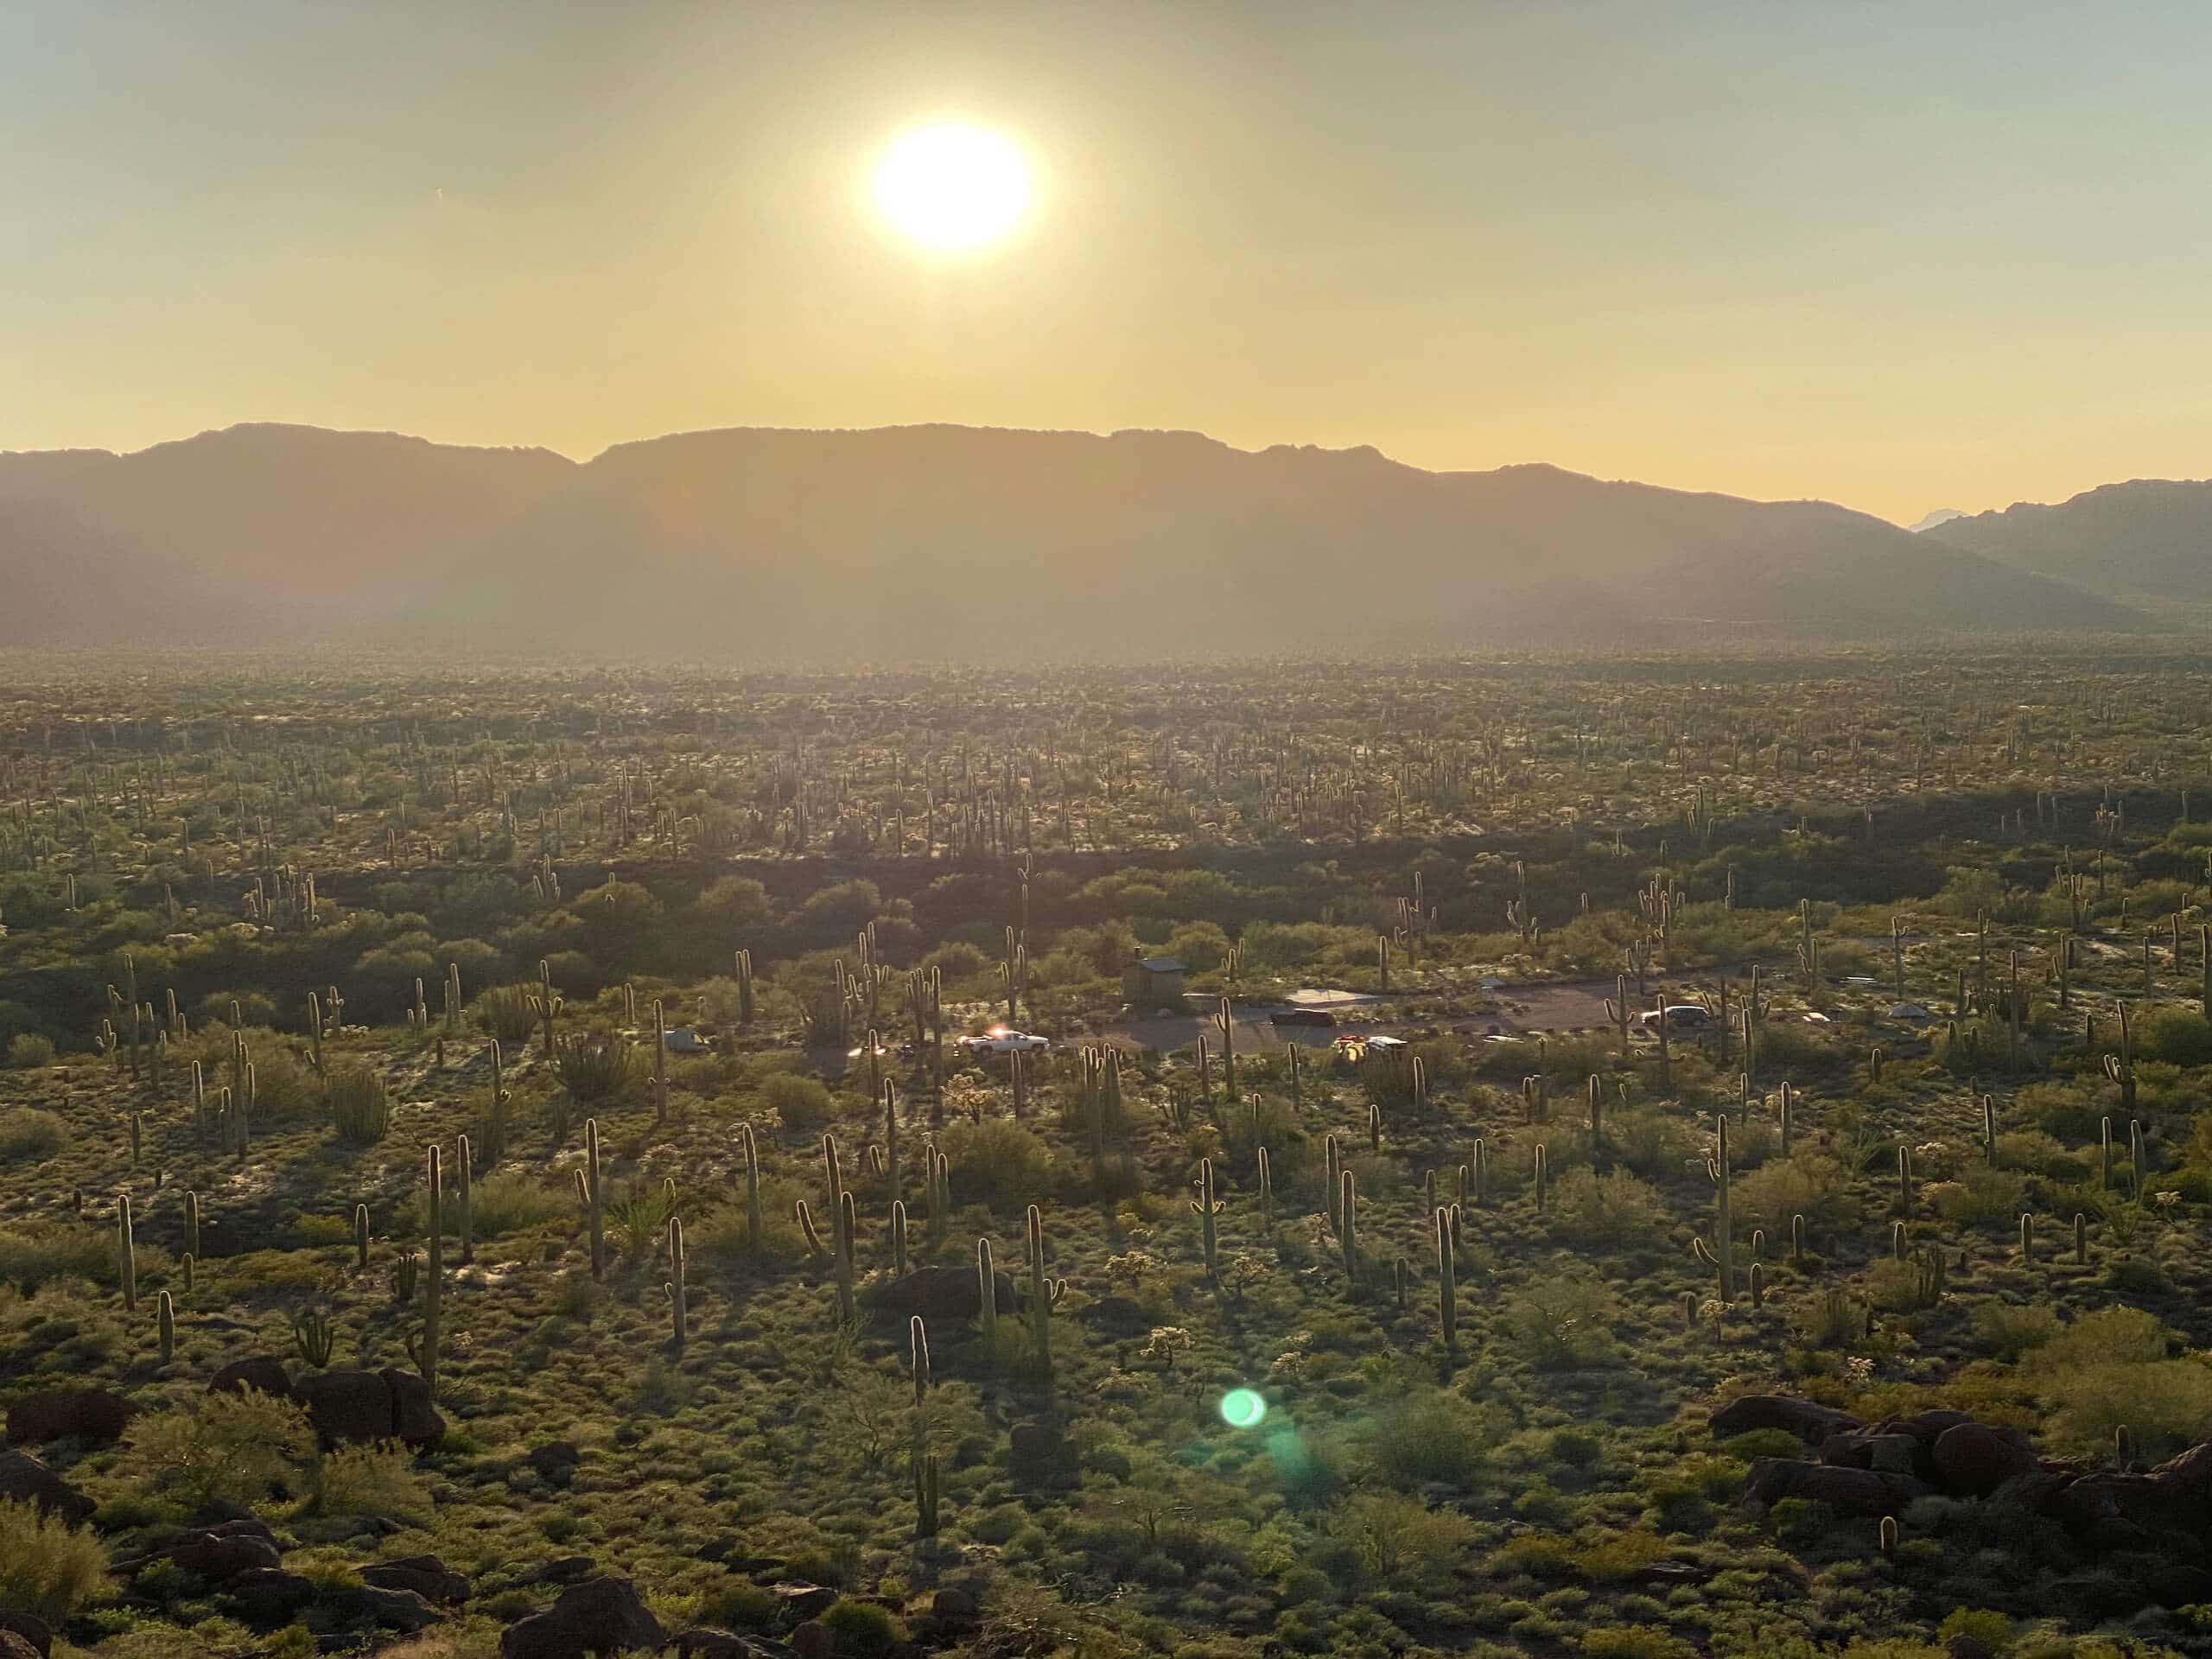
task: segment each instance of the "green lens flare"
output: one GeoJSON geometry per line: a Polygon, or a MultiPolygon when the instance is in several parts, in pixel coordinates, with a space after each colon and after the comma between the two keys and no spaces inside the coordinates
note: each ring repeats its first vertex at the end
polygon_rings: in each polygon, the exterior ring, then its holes
{"type": "Polygon", "coordinates": [[[1232,1427],[1248,1428],[1259,1424],[1267,1414],[1266,1402],[1257,1392],[1248,1389],[1237,1389],[1230,1391],[1223,1397],[1219,1408],[1223,1420],[1232,1427]]]}

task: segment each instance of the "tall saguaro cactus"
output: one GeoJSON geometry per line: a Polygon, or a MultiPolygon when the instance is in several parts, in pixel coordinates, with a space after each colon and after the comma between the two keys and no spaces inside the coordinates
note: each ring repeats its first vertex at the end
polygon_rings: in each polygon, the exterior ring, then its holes
{"type": "Polygon", "coordinates": [[[440,1148],[435,1144],[426,1149],[426,1190],[428,1204],[428,1247],[427,1277],[423,1301],[423,1321],[417,1358],[418,1369],[431,1395],[435,1398],[442,1320],[443,1249],[443,1174],[440,1148]]]}
{"type": "Polygon", "coordinates": [[[1693,1249],[1699,1260],[1715,1271],[1719,1300],[1724,1306],[1733,1301],[1732,1190],[1732,1173],[1727,1118],[1725,1112],[1717,1116],[1715,1148],[1706,1159],[1707,1173],[1714,1184],[1716,1198],[1714,1243],[1709,1248],[1701,1237],[1694,1239],[1693,1249]]]}

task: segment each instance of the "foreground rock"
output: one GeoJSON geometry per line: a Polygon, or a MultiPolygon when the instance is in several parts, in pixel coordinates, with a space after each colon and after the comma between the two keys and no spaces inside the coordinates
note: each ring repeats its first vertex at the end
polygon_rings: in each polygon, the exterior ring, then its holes
{"type": "Polygon", "coordinates": [[[655,1653],[666,1646],[667,1636],[630,1580],[603,1576],[566,1589],[550,1609],[512,1624],[500,1637],[500,1659],[606,1659],[636,1649],[655,1653]]]}
{"type": "Polygon", "coordinates": [[[0,1631],[13,1635],[42,1659],[50,1655],[53,1637],[50,1627],[42,1620],[30,1614],[0,1609],[0,1631]]]}
{"type": "Polygon", "coordinates": [[[40,1444],[67,1438],[100,1442],[118,1441],[141,1408],[124,1396],[102,1388],[44,1390],[17,1398],[8,1408],[7,1441],[11,1445],[40,1444]]]}
{"type": "Polygon", "coordinates": [[[31,1503],[43,1513],[58,1517],[73,1525],[87,1520],[97,1507],[93,1501],[50,1470],[43,1462],[26,1452],[10,1451],[0,1454],[0,1499],[31,1503]]]}

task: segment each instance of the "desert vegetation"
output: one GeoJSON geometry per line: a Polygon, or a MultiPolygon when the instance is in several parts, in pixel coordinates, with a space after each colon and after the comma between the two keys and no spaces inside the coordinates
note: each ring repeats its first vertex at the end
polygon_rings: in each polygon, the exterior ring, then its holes
{"type": "Polygon", "coordinates": [[[2198,1653],[2212,1644],[2212,1332],[2204,1227],[2212,1197],[2212,733],[2199,661],[2079,644],[2012,655],[1758,657],[779,677],[16,662],[0,723],[0,1625],[56,1654],[542,1656],[667,1649],[716,1656],[1543,1653],[1607,1659],[2198,1653]],[[1011,1026],[1051,1046],[1001,1053],[960,1039],[1011,1026]]]}

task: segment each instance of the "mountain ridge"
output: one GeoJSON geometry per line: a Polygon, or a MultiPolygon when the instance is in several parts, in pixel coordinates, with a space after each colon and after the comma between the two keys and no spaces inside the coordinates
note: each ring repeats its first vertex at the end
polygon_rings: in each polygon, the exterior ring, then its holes
{"type": "Polygon", "coordinates": [[[0,581],[20,599],[0,616],[0,642],[143,644],[147,635],[467,645],[609,656],[983,659],[1008,654],[1137,656],[1471,646],[1511,641],[1663,643],[1727,637],[1889,638],[1961,629],[2138,628],[2141,614],[2071,583],[2021,571],[1832,502],[1776,502],[1592,477],[1541,461],[1446,473],[1412,467],[1368,446],[1238,448],[1202,433],[1158,428],[1099,434],[937,423],[854,429],[727,427],[626,441],[581,461],[541,448],[445,445],[408,435],[250,422],[124,453],[87,450],[0,453],[0,581]]]}

